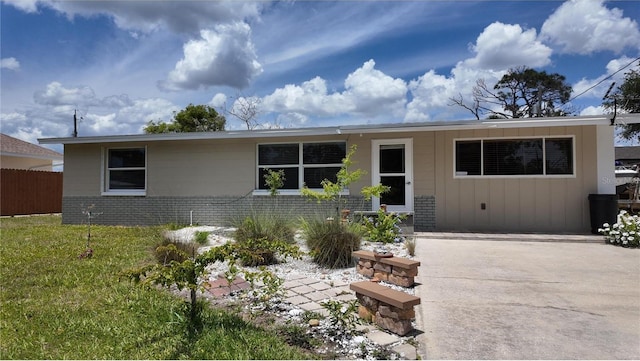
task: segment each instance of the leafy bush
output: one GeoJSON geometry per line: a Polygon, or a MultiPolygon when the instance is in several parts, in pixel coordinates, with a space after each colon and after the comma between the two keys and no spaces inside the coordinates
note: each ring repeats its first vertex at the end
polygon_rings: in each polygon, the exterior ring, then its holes
{"type": "Polygon", "coordinates": [[[328,219],[326,220],[314,219],[312,220],[302,220],[302,226],[303,232],[309,249],[314,262],[322,266],[330,268],[344,268],[352,265],[352,252],[360,249],[361,233],[359,226],[357,224],[343,223],[338,220],[328,219]]]}
{"type": "Polygon", "coordinates": [[[299,257],[300,255],[299,247],[283,241],[275,239],[263,238],[246,239],[241,242],[236,242],[233,253],[241,262],[245,266],[250,266],[250,267],[275,264],[279,262],[277,255],[279,254],[284,256],[299,257]]]}
{"type": "Polygon", "coordinates": [[[599,228],[598,232],[604,234],[605,238],[608,243],[625,247],[640,247],[640,217],[637,215],[632,215],[623,210],[617,215],[617,222],[612,225],[607,223],[603,224],[603,228],[599,228]]]}
{"type": "Polygon", "coordinates": [[[381,208],[377,211],[377,215],[374,217],[364,217],[362,221],[367,237],[373,242],[380,242],[385,243],[402,242],[404,238],[400,235],[401,233],[400,223],[407,217],[391,212],[388,213],[381,208]]]}
{"type": "Polygon", "coordinates": [[[266,238],[259,238],[257,239],[248,239],[242,242],[229,242],[221,246],[215,247],[204,253],[201,257],[210,263],[218,261],[238,261],[245,266],[257,266],[278,263],[278,256],[285,258],[288,257],[298,258],[302,255],[298,246],[279,240],[270,240],[266,238]]]}
{"type": "Polygon", "coordinates": [[[358,300],[353,300],[345,303],[335,300],[328,300],[320,304],[328,312],[331,325],[333,326],[331,330],[336,333],[341,330],[351,335],[354,332],[359,321],[357,314],[358,306],[358,300]]]}

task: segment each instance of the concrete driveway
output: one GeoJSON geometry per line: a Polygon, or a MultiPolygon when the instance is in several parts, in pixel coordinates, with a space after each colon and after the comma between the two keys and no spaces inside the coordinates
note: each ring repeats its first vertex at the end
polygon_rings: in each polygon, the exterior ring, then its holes
{"type": "Polygon", "coordinates": [[[416,254],[422,264],[419,270],[417,292],[422,299],[416,317],[418,329],[425,332],[418,337],[422,346],[421,357],[428,359],[640,359],[640,249],[628,249],[597,243],[528,242],[526,234],[509,240],[493,240],[487,236],[480,240],[430,239],[418,236],[416,254]]]}

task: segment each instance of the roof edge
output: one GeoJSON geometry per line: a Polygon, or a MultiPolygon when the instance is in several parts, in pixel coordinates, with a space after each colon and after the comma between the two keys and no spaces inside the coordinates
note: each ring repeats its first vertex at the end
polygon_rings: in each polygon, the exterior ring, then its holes
{"type": "Polygon", "coordinates": [[[7,156],[21,158],[28,158],[46,160],[51,160],[53,161],[58,160],[62,161],[64,159],[64,155],[60,154],[61,155],[35,155],[22,153],[8,152],[0,152],[1,157],[2,156],[7,156]]]}
{"type": "MultiPolygon", "coordinates": [[[[356,125],[325,127],[257,130],[248,130],[205,132],[177,133],[118,135],[78,137],[50,138],[41,138],[37,140],[41,144],[82,144],[105,143],[117,143],[147,141],[202,140],[217,139],[241,139],[283,137],[332,135],[348,134],[394,132],[435,131],[481,129],[490,129],[532,127],[579,126],[588,125],[611,125],[611,115],[590,116],[504,119],[497,119],[408,123],[399,123],[356,125]]],[[[620,114],[615,118],[618,124],[640,123],[640,114],[620,114]]]]}

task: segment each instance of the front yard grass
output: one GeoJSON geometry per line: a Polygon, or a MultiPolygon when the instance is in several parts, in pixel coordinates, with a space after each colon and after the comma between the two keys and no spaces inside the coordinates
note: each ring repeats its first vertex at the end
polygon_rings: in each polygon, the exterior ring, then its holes
{"type": "Polygon", "coordinates": [[[79,260],[78,256],[85,251],[87,226],[61,225],[60,216],[36,216],[32,217],[6,218],[0,219],[0,285],[0,359],[306,359],[314,356],[289,346],[275,335],[244,321],[236,315],[217,309],[206,309],[203,314],[203,330],[196,334],[187,332],[187,325],[183,310],[184,302],[176,296],[160,289],[146,289],[118,279],[121,271],[155,261],[151,251],[161,240],[159,227],[129,227],[91,226],[92,258],[79,260]]]}

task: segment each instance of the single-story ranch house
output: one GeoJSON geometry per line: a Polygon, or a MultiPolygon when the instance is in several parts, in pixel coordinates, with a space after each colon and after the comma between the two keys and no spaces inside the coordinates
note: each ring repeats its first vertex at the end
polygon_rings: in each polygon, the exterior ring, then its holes
{"type": "MultiPolygon", "coordinates": [[[[39,139],[42,144],[64,144],[63,224],[86,222],[83,210],[90,206],[101,214],[92,222],[125,225],[179,223],[218,224],[253,211],[289,212],[294,217],[319,214],[329,206],[299,196],[301,187],[319,188],[321,180],[334,177],[351,145],[357,145],[354,168],[364,169],[368,174],[343,191],[352,212],[377,210],[383,202],[390,211],[411,213],[416,231],[443,230],[472,231],[571,232],[585,233],[590,230],[589,194],[615,194],[614,127],[610,116],[573,117],[509,119],[453,122],[437,122],[220,132],[152,134],[39,139]],[[271,197],[263,178],[267,169],[284,170],[286,180],[279,196],[271,197]],[[393,189],[380,199],[365,201],[360,192],[361,187],[382,182],[393,189]]],[[[618,115],[620,123],[640,123],[640,114],[618,115]]]]}

